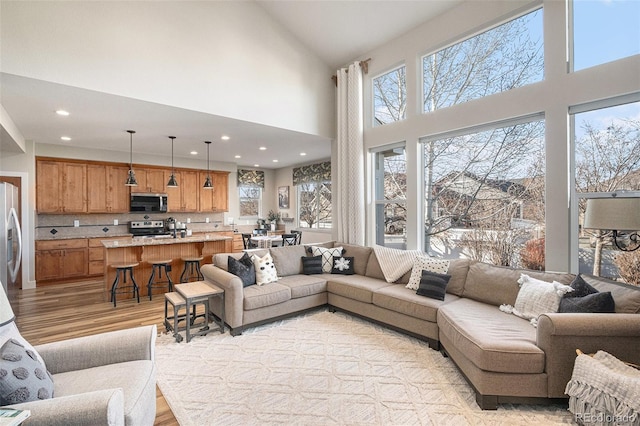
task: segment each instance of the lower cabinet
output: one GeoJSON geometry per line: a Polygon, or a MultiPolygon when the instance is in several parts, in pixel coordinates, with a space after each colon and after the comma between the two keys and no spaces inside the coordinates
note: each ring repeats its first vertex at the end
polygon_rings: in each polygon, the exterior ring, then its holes
{"type": "Polygon", "coordinates": [[[88,275],[88,246],[87,239],[69,239],[56,241],[49,240],[45,241],[36,241],[36,280],[41,282],[46,281],[85,277],[88,275]]]}

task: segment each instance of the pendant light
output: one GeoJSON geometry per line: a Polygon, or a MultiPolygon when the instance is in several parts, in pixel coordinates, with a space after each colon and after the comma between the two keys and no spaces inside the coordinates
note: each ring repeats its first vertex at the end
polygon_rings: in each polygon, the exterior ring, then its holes
{"type": "Polygon", "coordinates": [[[171,155],[171,173],[170,178],[167,184],[167,187],[178,187],[178,185],[177,181],[175,177],[174,164],[174,142],[175,136],[168,136],[171,140],[171,148],[172,146],[171,155]]]}
{"type": "Polygon", "coordinates": [[[127,131],[130,135],[130,166],[128,174],[128,177],[125,183],[126,186],[137,186],[138,184],[132,166],[132,135],[136,132],[133,130],[127,130],[127,131]]]}
{"type": "Polygon", "coordinates": [[[204,185],[203,186],[204,189],[213,189],[213,186],[210,175],[209,162],[209,150],[211,142],[212,141],[204,141],[207,146],[207,174],[204,185]]]}

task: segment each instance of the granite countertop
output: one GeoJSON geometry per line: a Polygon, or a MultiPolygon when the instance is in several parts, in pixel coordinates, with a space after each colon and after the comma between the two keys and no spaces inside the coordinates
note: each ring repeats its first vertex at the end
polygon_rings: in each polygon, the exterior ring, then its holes
{"type": "Polygon", "coordinates": [[[216,236],[209,234],[204,235],[197,235],[181,238],[164,237],[160,238],[156,237],[137,237],[120,240],[114,240],[102,241],[103,246],[106,248],[133,247],[139,246],[160,245],[194,243],[200,242],[232,240],[232,237],[220,236],[216,236]]]}

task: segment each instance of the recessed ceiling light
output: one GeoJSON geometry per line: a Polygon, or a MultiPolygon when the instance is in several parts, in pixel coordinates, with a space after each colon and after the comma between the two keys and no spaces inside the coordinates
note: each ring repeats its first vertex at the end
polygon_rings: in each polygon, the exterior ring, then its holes
{"type": "Polygon", "coordinates": [[[306,156],[307,155],[306,152],[302,152],[301,151],[300,156],[306,156]]]}
{"type": "Polygon", "coordinates": [[[199,153],[196,151],[191,151],[190,154],[192,155],[196,155],[199,153]]]}
{"type": "Polygon", "coordinates": [[[274,163],[277,163],[278,161],[279,160],[276,159],[272,160],[274,163]]]}
{"type": "Polygon", "coordinates": [[[233,157],[237,159],[241,158],[241,155],[236,155],[233,157]]]}
{"type": "Polygon", "coordinates": [[[254,164],[254,167],[260,167],[260,165],[258,164],[254,164]]]}
{"type": "Polygon", "coordinates": [[[68,116],[71,114],[68,111],[64,110],[57,110],[56,113],[57,114],[61,116],[68,116]]]}
{"type": "Polygon", "coordinates": [[[266,150],[267,148],[263,146],[259,147],[259,150],[266,150]]]}
{"type": "Polygon", "coordinates": [[[62,140],[65,141],[71,141],[71,137],[65,136],[63,136],[59,138],[62,140]]]}
{"type": "Polygon", "coordinates": [[[230,138],[230,137],[226,135],[222,135],[224,136],[221,136],[221,139],[226,141],[227,140],[231,139],[230,138]]]}

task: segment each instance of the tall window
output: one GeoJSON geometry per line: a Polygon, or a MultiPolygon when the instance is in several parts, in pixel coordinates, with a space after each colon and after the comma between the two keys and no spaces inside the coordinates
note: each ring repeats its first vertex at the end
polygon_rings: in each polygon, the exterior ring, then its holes
{"type": "Polygon", "coordinates": [[[258,218],[261,214],[261,207],[262,190],[264,187],[264,172],[259,170],[238,169],[237,174],[237,182],[239,194],[239,216],[243,218],[258,218]]]}
{"type": "Polygon", "coordinates": [[[423,58],[423,92],[424,100],[423,111],[428,112],[462,103],[543,80],[544,63],[543,59],[542,8],[461,42],[453,45],[423,58]]]}
{"type": "MultiPolygon", "coordinates": [[[[596,196],[619,191],[640,191],[640,101],[627,104],[595,109],[599,105],[572,108],[575,160],[575,188],[578,204],[577,208],[578,224],[582,223],[587,199],[596,196]]],[[[578,259],[580,272],[613,278],[621,278],[627,282],[640,285],[640,251],[629,253],[620,252],[613,246],[609,230],[584,229],[580,227],[578,234],[578,259]]],[[[638,214],[638,212],[629,212],[629,214],[638,214]]]]}
{"type": "Polygon", "coordinates": [[[377,126],[406,119],[406,67],[402,66],[376,78],[373,79],[374,117],[374,126],[377,126]]]}
{"type": "Polygon", "coordinates": [[[375,200],[376,212],[376,244],[396,248],[406,249],[406,231],[407,207],[406,203],[407,183],[405,146],[388,147],[374,153],[375,200]]]}
{"type": "Polygon", "coordinates": [[[256,218],[260,216],[261,210],[261,200],[262,192],[261,188],[249,187],[239,187],[239,199],[240,209],[239,216],[245,218],[256,218]]]}
{"type": "Polygon", "coordinates": [[[517,123],[503,127],[491,128],[473,133],[453,134],[449,137],[423,140],[424,161],[425,251],[447,257],[461,256],[505,266],[523,266],[533,269],[544,269],[544,170],[545,166],[544,149],[544,121],[517,123]]]}
{"type": "Polygon", "coordinates": [[[297,186],[298,208],[298,218],[299,226],[305,228],[328,229],[332,228],[331,183],[331,163],[329,161],[293,168],[293,184],[297,186]]]}
{"type": "Polygon", "coordinates": [[[578,70],[638,54],[640,53],[640,2],[636,0],[616,0],[598,1],[574,0],[572,4],[573,12],[573,69],[578,70]]]}

